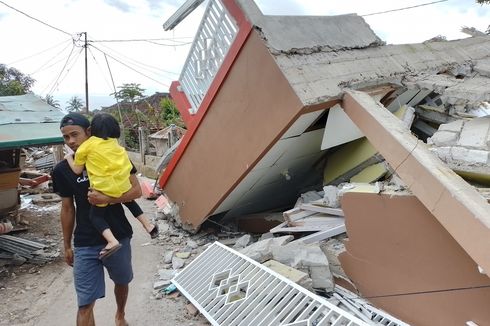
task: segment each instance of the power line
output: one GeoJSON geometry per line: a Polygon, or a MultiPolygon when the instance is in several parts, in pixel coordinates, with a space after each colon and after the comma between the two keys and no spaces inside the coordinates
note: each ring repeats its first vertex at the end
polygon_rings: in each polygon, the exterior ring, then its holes
{"type": "Polygon", "coordinates": [[[179,73],[177,73],[158,68],[159,67],[152,66],[134,59],[127,56],[105,45],[100,45],[102,46],[107,50],[105,51],[109,50],[130,61],[144,69],[154,74],[159,74],[164,73],[175,76],[179,75],[179,73]],[[148,68],[143,68],[146,67],[148,68]]]}
{"type": "Polygon", "coordinates": [[[9,5],[3,1],[0,0],[0,3],[10,8],[11,9],[16,11],[28,17],[29,18],[34,20],[40,23],[58,31],[68,35],[69,35],[71,38],[72,34],[53,26],[41,20],[31,16],[28,14],[24,12],[9,5]]]}
{"type": "MultiPolygon", "coordinates": [[[[75,49],[75,45],[73,44],[72,48],[67,58],[63,67],[57,77],[53,85],[58,81],[62,73],[67,65],[72,54],[74,49],[75,49]]],[[[49,83],[48,86],[40,93],[44,93],[49,86],[49,83]]]]}
{"type": "Polygon", "coordinates": [[[32,75],[33,75],[37,73],[46,69],[48,69],[53,66],[59,62],[63,60],[63,58],[55,62],[48,66],[47,65],[51,62],[53,61],[65,51],[70,45],[71,44],[68,44],[54,56],[50,58],[38,68],[31,73],[29,74],[32,75]]]}
{"type": "Polygon", "coordinates": [[[22,58],[7,64],[9,66],[16,63],[29,59],[43,53],[55,48],[68,41],[72,41],[71,37],[69,40],[65,40],[55,45],[28,56],[22,58]]]}
{"type": "Polygon", "coordinates": [[[146,42],[157,45],[169,47],[184,46],[186,46],[191,44],[194,42],[188,42],[176,44],[166,44],[160,43],[153,41],[147,40],[146,42]]]}
{"type": "MultiPolygon", "coordinates": [[[[101,66],[96,59],[94,54],[91,50],[91,48],[88,48],[89,51],[92,56],[93,59],[102,75],[104,79],[104,80],[107,84],[108,87],[109,85],[109,90],[112,86],[111,85],[105,76],[105,74],[102,70],[102,68],[101,66]]],[[[112,79],[112,75],[111,73],[111,77],[112,79]]]]}
{"type": "Polygon", "coordinates": [[[117,62],[131,70],[143,76],[160,84],[166,87],[169,87],[169,85],[163,83],[151,77],[144,74],[125,63],[112,56],[109,54],[98,48],[93,45],[91,45],[92,47],[106,55],[117,62]]]}
{"type": "Polygon", "coordinates": [[[393,12],[406,10],[421,7],[435,4],[450,1],[448,0],[438,0],[440,1],[435,1],[427,3],[417,5],[401,8],[395,9],[379,12],[372,13],[361,15],[359,15],[363,17],[376,15],[388,13],[393,12]]]}
{"type": "MultiPolygon", "coordinates": [[[[182,43],[185,43],[183,42],[175,41],[178,39],[193,39],[193,37],[179,37],[177,38],[152,38],[132,39],[122,39],[102,40],[90,40],[87,42],[94,43],[99,43],[120,42],[138,42],[157,41],[170,41],[182,43]]],[[[186,43],[188,43],[189,42],[184,42],[186,43]]]]}
{"type": "Polygon", "coordinates": [[[68,75],[71,70],[75,65],[83,50],[81,47],[76,57],[73,59],[70,67],[66,69],[66,71],[63,77],[58,81],[56,83],[48,94],[50,94],[51,95],[58,87],[68,75]]]}

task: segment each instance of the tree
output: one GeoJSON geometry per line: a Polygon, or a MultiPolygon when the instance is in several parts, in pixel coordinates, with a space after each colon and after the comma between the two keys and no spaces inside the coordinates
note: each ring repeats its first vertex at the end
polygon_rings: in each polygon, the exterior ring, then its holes
{"type": "Polygon", "coordinates": [[[68,102],[67,101],[68,106],[65,108],[70,112],[79,112],[84,107],[84,103],[82,99],[81,99],[77,96],[72,96],[68,102]]]}
{"type": "Polygon", "coordinates": [[[141,89],[140,84],[132,83],[126,83],[119,87],[118,85],[119,91],[118,91],[109,95],[114,96],[117,101],[120,100],[131,103],[131,108],[133,112],[136,116],[138,121],[138,126],[140,126],[140,121],[138,113],[135,111],[134,102],[144,97],[144,93],[145,89],[141,89]]]}
{"type": "Polygon", "coordinates": [[[53,98],[53,96],[48,94],[45,98],[44,97],[45,102],[54,107],[59,108],[60,108],[60,106],[59,101],[53,98]]]}
{"type": "Polygon", "coordinates": [[[0,96],[24,95],[29,92],[35,81],[33,78],[24,74],[15,68],[9,68],[4,64],[0,64],[0,96]]]}
{"type": "Polygon", "coordinates": [[[169,98],[163,98],[160,102],[162,120],[164,121],[165,126],[168,126],[172,124],[176,125],[180,127],[184,127],[184,123],[177,108],[176,107],[174,102],[169,98]]]}
{"type": "Polygon", "coordinates": [[[490,0],[476,0],[477,3],[482,4],[490,4],[490,0]]]}

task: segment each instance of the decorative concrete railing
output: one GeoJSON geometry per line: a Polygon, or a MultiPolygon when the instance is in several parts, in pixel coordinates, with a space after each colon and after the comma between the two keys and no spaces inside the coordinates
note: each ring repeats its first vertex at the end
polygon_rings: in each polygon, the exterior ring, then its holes
{"type": "Polygon", "coordinates": [[[238,32],[238,28],[234,19],[228,12],[220,0],[210,0],[206,9],[195,38],[192,45],[187,59],[182,70],[179,80],[182,89],[191,105],[189,110],[190,114],[195,114],[198,110],[201,103],[209,88],[238,32]]]}

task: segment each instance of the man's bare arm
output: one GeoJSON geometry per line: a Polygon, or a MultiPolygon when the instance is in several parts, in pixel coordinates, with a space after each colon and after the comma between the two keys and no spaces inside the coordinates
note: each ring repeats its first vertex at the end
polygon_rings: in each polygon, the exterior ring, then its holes
{"type": "Polygon", "coordinates": [[[72,246],[71,242],[74,229],[75,221],[75,209],[74,205],[73,198],[67,197],[62,197],[62,203],[60,217],[62,228],[63,239],[65,255],[65,260],[71,267],[73,264],[73,253],[72,246]]]}
{"type": "Polygon", "coordinates": [[[88,194],[88,200],[92,205],[103,204],[112,204],[128,202],[135,199],[140,198],[142,193],[140,185],[136,175],[132,174],[130,176],[131,188],[120,197],[114,198],[116,197],[111,197],[103,194],[95,190],[90,190],[88,194]]]}

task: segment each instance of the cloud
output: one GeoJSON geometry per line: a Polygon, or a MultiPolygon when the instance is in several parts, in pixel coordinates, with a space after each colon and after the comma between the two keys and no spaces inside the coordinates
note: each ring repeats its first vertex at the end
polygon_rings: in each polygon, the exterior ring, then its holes
{"type": "Polygon", "coordinates": [[[177,8],[178,8],[186,1],[178,0],[146,0],[146,1],[151,9],[160,9],[165,5],[171,6],[177,8]]]}
{"type": "Polygon", "coordinates": [[[104,2],[110,6],[114,7],[124,12],[130,12],[132,8],[130,5],[125,2],[121,0],[104,0],[104,2]]]}

